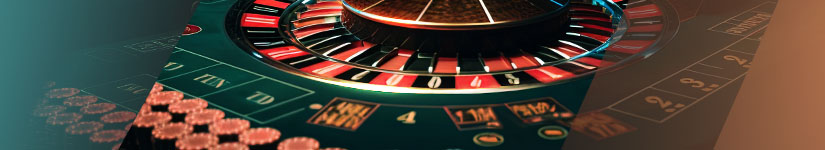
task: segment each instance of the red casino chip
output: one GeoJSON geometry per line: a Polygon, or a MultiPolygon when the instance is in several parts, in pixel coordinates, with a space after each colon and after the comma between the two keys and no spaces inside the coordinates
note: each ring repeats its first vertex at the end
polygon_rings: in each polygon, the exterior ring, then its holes
{"type": "Polygon", "coordinates": [[[51,124],[52,125],[61,125],[74,123],[78,121],[84,117],[80,114],[76,113],[63,113],[61,114],[57,114],[52,116],[47,119],[47,123],[51,124]]]}
{"type": "Polygon", "coordinates": [[[99,122],[93,121],[89,121],[91,122],[80,122],[67,127],[65,131],[70,134],[75,135],[85,134],[95,132],[102,128],[104,124],[99,122]]]}
{"type": "Polygon", "coordinates": [[[45,94],[46,97],[51,98],[64,98],[72,96],[80,92],[80,90],[75,88],[60,88],[58,89],[53,89],[49,91],[45,94]]]}
{"type": "Polygon", "coordinates": [[[175,142],[179,139],[186,135],[193,133],[194,127],[190,125],[179,122],[174,123],[169,123],[158,126],[154,128],[151,132],[152,141],[154,149],[175,149],[175,142]]]}
{"type": "Polygon", "coordinates": [[[209,132],[213,134],[220,135],[228,135],[239,134],[244,131],[250,128],[250,122],[246,120],[235,118],[227,118],[229,119],[224,119],[213,122],[209,127],[209,132]]]}
{"type": "Polygon", "coordinates": [[[179,139],[175,144],[178,149],[185,150],[199,150],[208,148],[218,144],[219,140],[217,136],[211,134],[205,133],[196,133],[194,134],[186,135],[179,139]]]}
{"type": "Polygon", "coordinates": [[[173,103],[168,106],[168,111],[171,113],[184,114],[193,112],[198,111],[204,109],[208,106],[208,102],[202,99],[188,99],[173,103]]]}
{"type": "Polygon", "coordinates": [[[167,123],[169,124],[165,124],[161,125],[153,130],[152,133],[153,137],[157,139],[164,140],[170,140],[179,138],[185,135],[190,134],[193,132],[194,128],[190,125],[183,123],[167,123]]]}
{"type": "Polygon", "coordinates": [[[198,33],[202,31],[202,28],[198,26],[189,24],[188,23],[183,33],[181,34],[185,36],[186,35],[190,35],[198,33]]]}
{"type": "Polygon", "coordinates": [[[105,115],[100,118],[104,123],[118,123],[127,122],[135,118],[137,115],[136,113],[127,111],[119,111],[117,112],[113,112],[105,115]]]}
{"type": "Polygon", "coordinates": [[[33,113],[36,116],[43,117],[50,116],[61,113],[62,112],[66,110],[66,108],[65,106],[57,105],[48,105],[50,106],[46,106],[40,107],[34,110],[33,113]]]}
{"type": "Polygon", "coordinates": [[[163,85],[162,85],[159,83],[154,83],[154,84],[151,90],[150,89],[150,93],[155,93],[159,92],[163,90],[163,85]]]}
{"type": "Polygon", "coordinates": [[[277,150],[315,150],[319,149],[320,145],[320,143],[315,139],[308,137],[292,137],[294,138],[289,138],[282,141],[280,143],[278,146],[277,150]]]}
{"type": "Polygon", "coordinates": [[[90,104],[83,107],[79,110],[85,114],[99,114],[103,113],[108,112],[115,109],[117,107],[115,104],[109,103],[98,103],[94,104],[90,104]]]}
{"type": "Polygon", "coordinates": [[[105,131],[101,131],[95,132],[91,137],[90,135],[90,139],[92,142],[101,143],[106,143],[111,142],[118,141],[122,139],[126,136],[127,132],[124,130],[103,130],[105,131]]]}
{"type": "Polygon", "coordinates": [[[231,142],[227,143],[223,143],[210,148],[208,149],[211,150],[249,150],[250,148],[246,145],[241,143],[235,142],[231,142]]]}
{"type": "Polygon", "coordinates": [[[239,136],[239,141],[242,143],[249,145],[257,145],[268,144],[273,142],[279,139],[281,135],[281,132],[275,129],[271,128],[253,128],[242,132],[239,136]]]}
{"type": "Polygon", "coordinates": [[[163,91],[151,94],[147,97],[146,103],[151,105],[153,106],[168,105],[179,101],[183,99],[184,95],[183,93],[176,91],[163,91]]]}
{"type": "Polygon", "coordinates": [[[84,106],[93,103],[97,102],[98,98],[95,96],[87,95],[85,96],[73,96],[65,99],[63,103],[64,105],[71,106],[84,106]]]}
{"type": "Polygon", "coordinates": [[[149,112],[151,113],[142,114],[136,118],[134,122],[133,123],[134,126],[142,128],[148,128],[163,124],[169,122],[172,118],[172,117],[169,113],[163,112],[149,112]]]}
{"type": "Polygon", "coordinates": [[[221,119],[225,116],[225,112],[215,109],[203,109],[198,111],[187,114],[185,118],[185,122],[192,125],[205,125],[221,119]]]}

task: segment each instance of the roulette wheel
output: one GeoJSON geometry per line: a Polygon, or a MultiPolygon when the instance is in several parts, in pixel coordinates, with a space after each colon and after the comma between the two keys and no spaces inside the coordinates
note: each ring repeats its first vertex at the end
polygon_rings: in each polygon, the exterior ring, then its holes
{"type": "Polygon", "coordinates": [[[227,117],[234,115],[251,121],[253,125],[278,129],[281,143],[293,138],[320,143],[320,147],[340,147],[350,149],[471,149],[558,148],[570,132],[569,126],[595,72],[614,70],[649,56],[670,39],[679,23],[667,2],[646,1],[629,4],[623,1],[583,0],[529,0],[513,1],[491,0],[482,1],[466,0],[417,0],[413,1],[337,0],[280,1],[276,0],[240,0],[233,3],[219,3],[197,12],[187,29],[200,29],[184,35],[159,81],[170,89],[180,91],[188,97],[199,98],[209,101],[210,105],[227,112],[227,117]],[[197,40],[217,41],[204,43],[197,40]]]}
{"type": "MultiPolygon", "coordinates": [[[[682,23],[695,16],[680,10],[694,11],[699,8],[675,8],[671,5],[674,0],[647,0],[630,2],[621,0],[381,0],[227,0],[201,2],[186,30],[172,53],[147,101],[148,106],[140,110],[172,114],[172,123],[178,123],[188,113],[172,112],[171,102],[205,100],[209,105],[193,105],[192,109],[208,109],[218,115],[193,126],[196,130],[189,135],[180,137],[204,137],[199,148],[222,145],[248,147],[254,149],[559,149],[573,133],[588,131],[575,129],[577,118],[587,118],[591,121],[617,121],[600,113],[579,112],[595,76],[608,76],[647,61],[674,38],[682,23]],[[248,123],[228,134],[205,135],[213,124],[224,117],[248,123]]],[[[667,105],[666,112],[678,112],[691,106],[680,103],[667,105]]],[[[626,132],[638,129],[625,123],[617,123],[612,126],[626,132]]],[[[125,147],[147,148],[145,141],[123,143],[125,147]]],[[[616,100],[604,99],[598,101],[612,103],[616,100]]]]}
{"type": "Polygon", "coordinates": [[[412,2],[356,1],[314,1],[293,5],[281,2],[250,1],[237,3],[227,17],[227,33],[240,47],[262,61],[282,70],[322,82],[366,90],[402,93],[486,93],[518,90],[555,84],[591,74],[602,68],[608,68],[651,54],[655,49],[647,48],[666,41],[677,25],[667,23],[665,13],[658,12],[658,5],[650,4],[630,14],[626,16],[620,6],[612,2],[598,1],[487,1],[416,1],[412,2]],[[285,7],[280,11],[261,11],[270,7],[285,7]],[[650,7],[655,7],[657,12],[644,12],[650,7]],[[606,54],[606,51],[623,52],[606,54]],[[642,34],[646,36],[624,36],[642,34]]]}

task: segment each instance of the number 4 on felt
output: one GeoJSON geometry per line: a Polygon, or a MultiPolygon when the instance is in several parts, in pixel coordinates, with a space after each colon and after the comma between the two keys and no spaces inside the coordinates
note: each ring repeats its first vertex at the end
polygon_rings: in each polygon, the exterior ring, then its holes
{"type": "Polygon", "coordinates": [[[415,111],[411,111],[409,112],[397,117],[397,120],[400,121],[405,124],[415,124],[416,121],[414,120],[416,113],[415,111]]]}

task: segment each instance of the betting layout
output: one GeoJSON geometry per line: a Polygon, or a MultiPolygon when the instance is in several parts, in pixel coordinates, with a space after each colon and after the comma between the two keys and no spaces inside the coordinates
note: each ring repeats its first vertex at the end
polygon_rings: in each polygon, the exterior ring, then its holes
{"type": "Polygon", "coordinates": [[[558,0],[554,1],[410,1],[371,1],[367,0],[311,1],[242,0],[238,1],[218,1],[200,6],[159,79],[167,90],[176,91],[189,98],[199,98],[209,102],[209,106],[224,111],[226,115],[249,120],[253,126],[275,128],[281,138],[305,137],[326,147],[339,147],[351,149],[508,149],[529,147],[557,149],[571,132],[570,125],[575,117],[592,118],[610,121],[628,131],[636,130],[633,126],[597,113],[576,114],[593,73],[600,69],[626,65],[648,56],[673,37],[679,21],[669,1],[652,0],[631,2],[558,0]],[[445,9],[450,6],[467,5],[463,10],[445,9]],[[525,11],[508,10],[509,6],[526,7],[525,11]],[[433,36],[440,40],[426,40],[433,36]]]}
{"type": "Polygon", "coordinates": [[[671,1],[679,12],[681,20],[679,34],[659,52],[643,62],[595,79],[573,125],[575,133],[568,137],[565,143],[565,149],[602,149],[618,147],[633,147],[637,148],[660,147],[659,149],[712,149],[716,141],[713,137],[717,137],[745,75],[755,54],[776,5],[776,1],[743,0],[727,4],[711,5],[692,5],[685,1],[671,1]],[[623,79],[640,79],[642,83],[628,84],[623,79]],[[626,84],[625,88],[617,89],[609,85],[626,84]],[[594,142],[593,139],[600,140],[622,142],[594,142]],[[678,38],[695,36],[704,38],[678,38]],[[650,146],[652,142],[659,146],[650,146]],[[692,12],[686,10],[700,10],[692,12]]]}

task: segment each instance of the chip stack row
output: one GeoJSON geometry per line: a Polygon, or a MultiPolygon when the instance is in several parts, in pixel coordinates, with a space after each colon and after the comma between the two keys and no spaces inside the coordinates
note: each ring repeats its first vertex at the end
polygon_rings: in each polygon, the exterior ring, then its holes
{"type": "Polygon", "coordinates": [[[120,140],[126,136],[128,129],[123,128],[135,118],[137,114],[131,111],[127,111],[113,103],[100,101],[101,98],[91,93],[86,92],[76,88],[66,87],[56,87],[56,82],[50,82],[48,86],[44,86],[44,97],[40,99],[38,104],[33,111],[33,115],[38,117],[32,121],[37,121],[41,117],[46,124],[40,133],[49,135],[41,135],[47,139],[59,139],[67,143],[81,143],[82,147],[75,147],[73,148],[92,149],[107,148],[118,149],[120,140]]]}
{"type": "Polygon", "coordinates": [[[185,99],[183,92],[173,91],[163,91],[162,86],[156,84],[131,127],[128,138],[124,143],[123,149],[141,149],[164,150],[169,149],[192,150],[310,150],[346,150],[342,148],[327,148],[321,149],[318,141],[309,137],[292,137],[279,142],[282,132],[274,128],[265,127],[251,128],[250,121],[238,118],[224,118],[226,113],[217,109],[208,108],[209,103],[202,99],[195,98],[185,99]]]}

